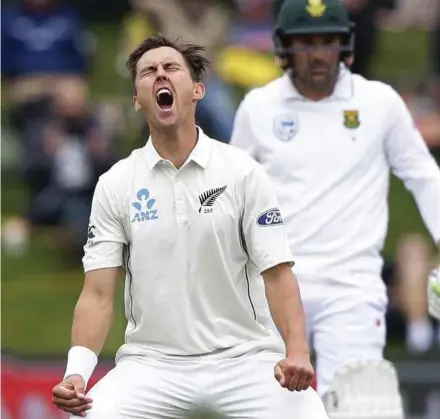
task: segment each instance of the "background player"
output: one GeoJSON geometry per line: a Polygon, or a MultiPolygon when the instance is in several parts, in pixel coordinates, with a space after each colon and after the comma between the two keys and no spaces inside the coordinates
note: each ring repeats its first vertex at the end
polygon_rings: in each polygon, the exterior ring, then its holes
{"type": "Polygon", "coordinates": [[[203,47],[176,44],[161,36],[147,38],[131,55],[128,61],[135,87],[134,107],[145,114],[152,135],[146,145],[118,163],[100,178],[94,196],[90,220],[89,237],[83,261],[86,274],[84,287],[75,309],[71,345],[64,381],[53,388],[53,400],[63,410],[85,416],[88,409],[88,419],[183,418],[202,401],[229,417],[280,419],[294,412],[297,419],[326,419],[325,409],[319,397],[310,387],[313,376],[305,333],[304,315],[296,280],[291,271],[292,258],[272,187],[262,167],[240,150],[209,139],[195,124],[195,108],[205,91],[202,82],[208,64],[202,53],[203,47]],[[116,366],[85,396],[84,391],[111,326],[114,297],[124,253],[126,266],[125,301],[128,322],[125,343],[118,352],[116,366]],[[270,329],[267,303],[285,344],[270,329]]]}
{"type": "Polygon", "coordinates": [[[386,235],[388,216],[387,200],[390,170],[401,179],[414,196],[426,225],[436,243],[440,243],[440,171],[417,130],[402,100],[390,86],[352,74],[347,65],[352,64],[354,39],[347,13],[340,0],[285,0],[279,14],[274,35],[277,57],[286,74],[280,78],[247,94],[236,115],[232,144],[245,150],[262,164],[274,183],[288,230],[290,245],[297,262],[295,269],[299,279],[309,330],[317,356],[317,380],[319,393],[323,395],[333,388],[332,379],[343,366],[366,360],[382,361],[385,336],[386,289],[381,279],[382,258],[381,252],[386,235]]]}

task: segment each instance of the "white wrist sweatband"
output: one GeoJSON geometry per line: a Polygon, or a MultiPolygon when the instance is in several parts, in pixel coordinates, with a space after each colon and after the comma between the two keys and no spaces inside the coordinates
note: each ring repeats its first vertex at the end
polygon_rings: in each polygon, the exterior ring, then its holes
{"type": "Polygon", "coordinates": [[[68,357],[66,369],[64,376],[64,379],[69,376],[74,375],[80,375],[83,379],[86,386],[98,362],[98,358],[96,354],[91,350],[83,346],[73,346],[68,353],[68,357]]]}

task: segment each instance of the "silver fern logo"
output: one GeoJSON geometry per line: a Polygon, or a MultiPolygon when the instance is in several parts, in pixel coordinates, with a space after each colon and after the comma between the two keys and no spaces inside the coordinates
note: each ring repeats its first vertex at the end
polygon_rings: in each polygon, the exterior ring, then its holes
{"type": "Polygon", "coordinates": [[[212,207],[221,194],[225,192],[227,186],[223,186],[223,187],[214,188],[207,191],[200,195],[199,198],[200,204],[199,213],[201,213],[202,209],[204,209],[204,213],[209,213],[213,211],[212,207]]]}

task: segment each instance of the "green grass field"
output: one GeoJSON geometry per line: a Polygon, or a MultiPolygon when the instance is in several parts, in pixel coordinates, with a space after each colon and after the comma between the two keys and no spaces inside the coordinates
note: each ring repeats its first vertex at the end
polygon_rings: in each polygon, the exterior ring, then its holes
{"type": "MultiPolygon", "coordinates": [[[[29,251],[22,257],[16,258],[2,254],[2,291],[1,296],[2,324],[2,349],[29,356],[44,355],[64,355],[69,346],[72,311],[82,286],[82,275],[80,259],[73,268],[66,260],[63,252],[54,240],[51,230],[38,230],[33,234],[29,251]]],[[[427,72],[426,35],[420,31],[409,31],[405,35],[393,34],[384,35],[382,39],[382,47],[376,59],[375,68],[379,77],[404,79],[414,76],[422,76],[427,72]]],[[[93,96],[100,98],[112,97],[115,86],[122,86],[113,68],[114,53],[117,42],[118,33],[113,26],[100,25],[94,29],[99,43],[96,61],[92,78],[93,96]]],[[[391,208],[391,221],[385,254],[392,259],[397,240],[402,234],[412,232],[426,233],[411,196],[403,189],[402,185],[393,179],[390,198],[391,208]]],[[[2,177],[2,217],[16,213],[25,197],[26,191],[14,174],[2,177]]],[[[117,299],[116,308],[115,325],[105,346],[104,354],[113,356],[116,349],[122,342],[125,324],[123,313],[123,300],[120,292],[117,299]]]]}

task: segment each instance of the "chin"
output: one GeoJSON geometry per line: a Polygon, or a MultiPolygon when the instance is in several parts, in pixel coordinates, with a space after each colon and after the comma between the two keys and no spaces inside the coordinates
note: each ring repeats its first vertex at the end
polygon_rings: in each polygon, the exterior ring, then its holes
{"type": "Polygon", "coordinates": [[[173,117],[161,118],[156,118],[156,125],[162,128],[172,128],[177,126],[178,124],[178,120],[176,116],[171,116],[173,117]]]}
{"type": "Polygon", "coordinates": [[[172,126],[176,125],[179,119],[177,114],[176,109],[171,109],[163,110],[156,108],[153,112],[155,123],[157,125],[163,127],[172,126]]]}
{"type": "Polygon", "coordinates": [[[328,77],[317,77],[312,79],[312,81],[311,86],[313,90],[318,91],[327,90],[332,87],[333,83],[328,77]]]}
{"type": "Polygon", "coordinates": [[[158,122],[158,126],[160,126],[162,128],[169,129],[177,127],[177,121],[167,121],[159,120],[158,122]]]}
{"type": "Polygon", "coordinates": [[[329,76],[326,74],[321,74],[319,75],[314,75],[312,76],[312,80],[313,84],[318,85],[320,85],[327,84],[329,80],[329,76]]]}

